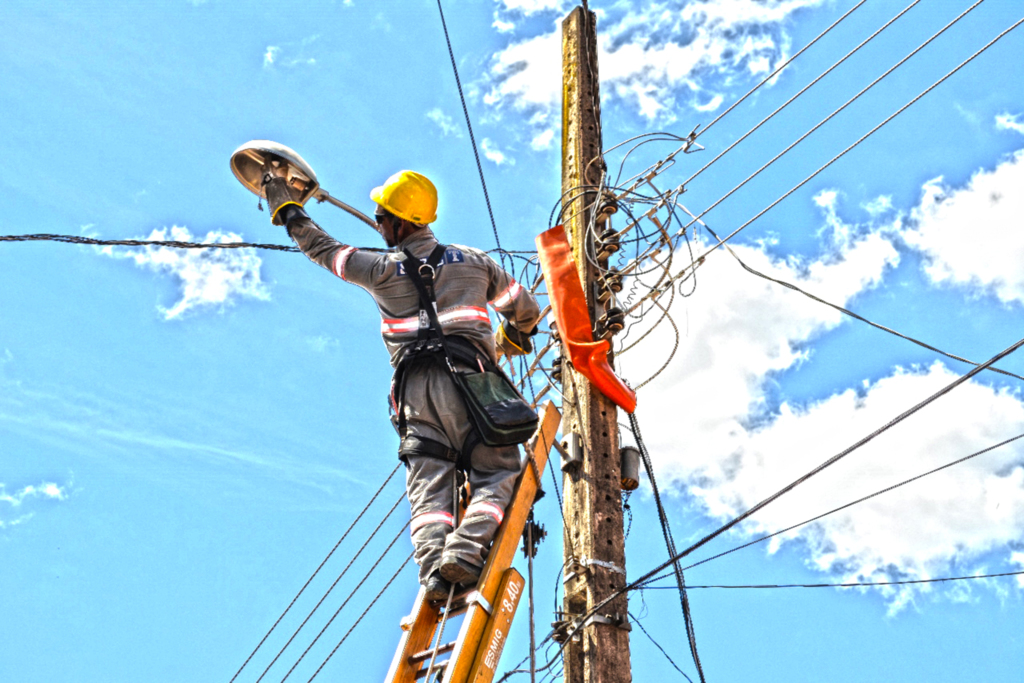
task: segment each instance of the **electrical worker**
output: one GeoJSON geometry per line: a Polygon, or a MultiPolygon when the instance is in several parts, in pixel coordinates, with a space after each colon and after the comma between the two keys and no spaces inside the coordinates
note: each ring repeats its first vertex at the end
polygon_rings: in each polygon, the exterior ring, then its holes
{"type": "MultiPolygon", "coordinates": [[[[311,220],[278,170],[267,164],[264,169],[264,187],[274,225],[282,225],[307,257],[346,281],[362,287],[373,297],[382,317],[381,333],[401,387],[392,382],[391,402],[400,436],[399,457],[407,467],[407,493],[411,508],[410,528],[421,583],[429,600],[446,599],[453,584],[472,585],[477,582],[494,535],[501,522],[522,465],[516,446],[492,447],[480,443],[461,397],[446,369],[443,354],[409,354],[427,321],[413,283],[406,273],[404,249],[423,262],[439,244],[428,225],[436,220],[437,192],[430,180],[413,170],[396,173],[371,192],[378,231],[393,252],[361,250],[335,240],[311,220]],[[457,468],[467,471],[472,496],[461,523],[455,528],[455,493],[457,468]]],[[[517,355],[530,352],[540,313],[536,299],[485,253],[470,247],[450,244],[437,268],[434,283],[437,316],[446,340],[478,356],[475,366],[497,362],[498,354],[517,355]],[[493,336],[487,303],[505,318],[493,336]]],[[[455,362],[460,371],[477,369],[467,362],[455,362]]]]}

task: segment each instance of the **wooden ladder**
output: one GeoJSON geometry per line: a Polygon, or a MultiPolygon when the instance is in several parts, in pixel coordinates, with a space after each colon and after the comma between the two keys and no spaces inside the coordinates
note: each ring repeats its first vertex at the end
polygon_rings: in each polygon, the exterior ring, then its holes
{"type": "Polygon", "coordinates": [[[443,602],[432,603],[424,599],[425,590],[421,587],[410,614],[401,621],[402,634],[385,683],[413,683],[426,677],[430,660],[435,658],[432,676],[440,674],[442,683],[489,683],[493,678],[525,581],[511,565],[539,486],[536,476],[543,472],[562,417],[550,400],[542,406],[539,429],[527,445],[527,451],[532,454],[536,469],[527,461],[519,477],[503,522],[498,531],[476,589],[456,593],[446,616],[443,602]],[[446,644],[433,645],[440,623],[452,624],[459,615],[463,615],[457,638],[446,644]]]}

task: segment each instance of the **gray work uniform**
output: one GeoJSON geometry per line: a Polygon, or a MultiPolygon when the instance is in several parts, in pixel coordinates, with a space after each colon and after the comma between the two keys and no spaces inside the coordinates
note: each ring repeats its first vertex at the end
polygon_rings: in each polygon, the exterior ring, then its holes
{"type": "MultiPolygon", "coordinates": [[[[472,496],[461,523],[455,528],[453,499],[455,464],[447,459],[417,454],[404,455],[407,468],[407,493],[411,508],[411,532],[422,583],[437,569],[444,549],[477,567],[483,566],[491,540],[502,520],[522,464],[517,447],[492,447],[481,444],[472,449],[468,474],[472,496]]],[[[342,278],[367,290],[374,299],[382,316],[381,333],[394,367],[417,338],[421,323],[419,298],[402,262],[401,248],[424,261],[439,243],[427,227],[417,231],[399,245],[399,251],[386,253],[361,250],[336,241],[305,216],[289,222],[288,232],[308,258],[342,278]]],[[[482,251],[459,245],[450,245],[437,269],[434,282],[438,316],[445,335],[457,335],[469,341],[492,363],[497,360],[488,310],[488,303],[520,331],[532,331],[541,315],[535,298],[482,251]]],[[[441,362],[415,363],[406,373],[403,408],[407,435],[435,442],[454,451],[461,451],[472,428],[461,397],[441,362]]]]}

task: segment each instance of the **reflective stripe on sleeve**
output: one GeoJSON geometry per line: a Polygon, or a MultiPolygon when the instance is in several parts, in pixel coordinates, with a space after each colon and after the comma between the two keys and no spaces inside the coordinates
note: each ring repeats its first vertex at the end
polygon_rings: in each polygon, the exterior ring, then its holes
{"type": "Polygon", "coordinates": [[[443,523],[454,527],[454,519],[452,514],[445,512],[429,512],[418,515],[411,520],[410,527],[410,532],[414,534],[423,527],[432,524],[439,523],[443,523]]]}
{"type": "Polygon", "coordinates": [[[332,271],[337,276],[344,279],[345,267],[348,259],[357,249],[353,247],[345,247],[336,252],[334,257],[332,267],[332,271]]]}
{"type": "Polygon", "coordinates": [[[500,525],[504,516],[504,510],[496,504],[489,502],[476,502],[468,506],[465,513],[465,519],[475,515],[488,515],[495,519],[500,525]]]}
{"type": "Polygon", "coordinates": [[[505,306],[511,302],[523,289],[521,285],[516,281],[512,280],[511,284],[501,293],[496,298],[490,302],[492,306],[497,308],[505,306]]]}

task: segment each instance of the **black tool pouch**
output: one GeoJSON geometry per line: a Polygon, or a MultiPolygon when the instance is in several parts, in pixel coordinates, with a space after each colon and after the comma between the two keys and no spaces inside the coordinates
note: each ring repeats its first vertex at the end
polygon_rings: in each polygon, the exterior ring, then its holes
{"type": "Polygon", "coordinates": [[[420,297],[421,312],[427,312],[431,330],[442,345],[449,373],[464,402],[470,418],[482,442],[489,446],[508,446],[526,442],[536,431],[540,419],[502,370],[488,360],[483,364],[478,354],[462,347],[467,346],[446,338],[437,317],[435,298],[433,294],[433,271],[444,252],[445,247],[439,244],[423,266],[407,249],[405,268],[420,297]],[[456,358],[471,365],[480,365],[482,372],[469,372],[457,370],[454,363],[456,358]],[[429,282],[425,282],[419,268],[425,267],[429,282]]]}
{"type": "Polygon", "coordinates": [[[527,441],[536,431],[539,419],[537,414],[529,405],[508,378],[498,367],[493,371],[473,373],[454,372],[452,377],[464,398],[469,415],[483,443],[492,446],[516,445],[527,441]]]}

